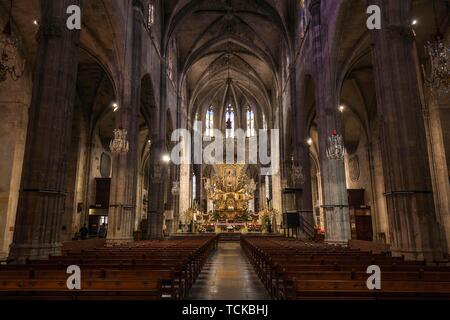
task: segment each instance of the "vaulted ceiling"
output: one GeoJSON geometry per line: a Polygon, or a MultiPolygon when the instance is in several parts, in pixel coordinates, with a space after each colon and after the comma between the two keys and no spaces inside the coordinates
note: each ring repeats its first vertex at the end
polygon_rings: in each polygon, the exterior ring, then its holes
{"type": "Polygon", "coordinates": [[[249,104],[268,113],[272,98],[281,85],[279,77],[280,63],[282,55],[289,50],[289,43],[284,21],[271,1],[214,0],[204,1],[168,1],[168,7],[172,6],[172,12],[168,29],[168,36],[176,40],[181,83],[186,85],[190,99],[190,104],[194,112],[207,109],[211,104],[223,111],[224,106],[229,103],[242,107],[249,104]]]}

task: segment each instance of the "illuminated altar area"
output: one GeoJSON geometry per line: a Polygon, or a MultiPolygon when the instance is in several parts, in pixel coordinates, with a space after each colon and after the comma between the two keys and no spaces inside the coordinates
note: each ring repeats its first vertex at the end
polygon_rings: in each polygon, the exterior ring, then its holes
{"type": "Polygon", "coordinates": [[[210,180],[205,182],[205,190],[207,194],[207,198],[212,202],[213,210],[204,215],[203,223],[205,228],[211,230],[213,227],[215,232],[247,232],[249,226],[257,225],[259,216],[252,211],[249,207],[249,202],[254,199],[254,195],[256,188],[255,182],[245,174],[246,165],[236,164],[222,164],[213,166],[214,172],[210,180]]]}
{"type": "Polygon", "coordinates": [[[184,214],[187,228],[185,232],[194,233],[229,233],[272,232],[272,226],[276,221],[276,217],[277,211],[269,204],[258,212],[253,211],[252,201],[254,204],[256,186],[255,182],[246,174],[247,166],[243,164],[220,164],[214,166],[209,179],[205,179],[204,184],[207,197],[210,204],[210,209],[206,211],[202,210],[196,201],[184,214]]]}

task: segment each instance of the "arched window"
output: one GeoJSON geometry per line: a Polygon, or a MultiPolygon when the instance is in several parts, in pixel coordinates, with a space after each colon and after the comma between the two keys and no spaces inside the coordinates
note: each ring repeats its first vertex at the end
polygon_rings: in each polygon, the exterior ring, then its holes
{"type": "Polygon", "coordinates": [[[250,105],[247,110],[247,137],[252,137],[256,136],[255,123],[255,119],[254,112],[251,108],[250,105]]]}
{"type": "Polygon", "coordinates": [[[271,193],[270,178],[267,174],[265,177],[265,194],[266,200],[272,199],[271,198],[271,193]]]}
{"type": "Polygon", "coordinates": [[[150,28],[152,27],[155,21],[155,7],[152,2],[151,0],[148,6],[148,14],[147,27],[150,28]]]}
{"type": "Polygon", "coordinates": [[[234,109],[231,104],[229,104],[226,111],[225,115],[226,127],[226,138],[234,138],[235,134],[235,114],[234,109]]]}
{"type": "Polygon", "coordinates": [[[195,116],[194,124],[193,126],[194,134],[202,135],[202,128],[201,121],[198,111],[195,116]]]}
{"type": "Polygon", "coordinates": [[[307,15],[305,3],[305,0],[299,0],[300,9],[299,12],[299,29],[300,37],[303,38],[305,37],[308,21],[307,20],[307,15]]]}
{"type": "Polygon", "coordinates": [[[213,137],[214,123],[214,111],[212,106],[210,106],[206,114],[206,122],[205,127],[206,125],[206,131],[205,135],[208,137],[213,137]]]}
{"type": "Polygon", "coordinates": [[[174,39],[172,39],[171,46],[168,53],[167,70],[167,74],[170,80],[174,81],[174,53],[176,49],[175,47],[175,43],[174,39]]]}
{"type": "Polygon", "coordinates": [[[195,201],[197,197],[196,193],[197,189],[197,185],[196,176],[194,173],[192,176],[192,200],[195,201]]]}

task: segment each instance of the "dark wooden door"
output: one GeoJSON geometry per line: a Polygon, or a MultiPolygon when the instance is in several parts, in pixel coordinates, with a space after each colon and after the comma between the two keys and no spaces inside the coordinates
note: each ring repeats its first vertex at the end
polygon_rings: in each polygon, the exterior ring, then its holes
{"type": "Polygon", "coordinates": [[[110,192],[111,178],[96,178],[96,201],[95,206],[96,208],[109,209],[109,202],[110,192]]]}
{"type": "Polygon", "coordinates": [[[373,236],[372,221],[371,216],[355,216],[356,230],[357,236],[357,240],[373,241],[373,236]]]}
{"type": "Polygon", "coordinates": [[[90,217],[89,215],[89,225],[88,227],[90,236],[91,235],[97,235],[99,227],[99,222],[100,216],[91,215],[90,217]]]}

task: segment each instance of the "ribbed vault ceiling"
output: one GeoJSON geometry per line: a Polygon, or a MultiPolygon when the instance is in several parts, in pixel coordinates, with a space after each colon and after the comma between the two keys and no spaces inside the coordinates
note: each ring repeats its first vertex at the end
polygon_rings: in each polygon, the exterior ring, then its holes
{"type": "Polygon", "coordinates": [[[283,49],[288,50],[287,38],[283,21],[276,10],[269,1],[213,0],[207,1],[170,1],[169,5],[175,5],[168,33],[176,39],[179,66],[181,71],[181,84],[186,84],[190,98],[191,112],[204,111],[212,104],[223,112],[224,106],[230,103],[238,107],[243,107],[249,104],[256,108],[261,108],[266,114],[270,112],[270,101],[280,86],[278,77],[280,58],[283,49]]]}

